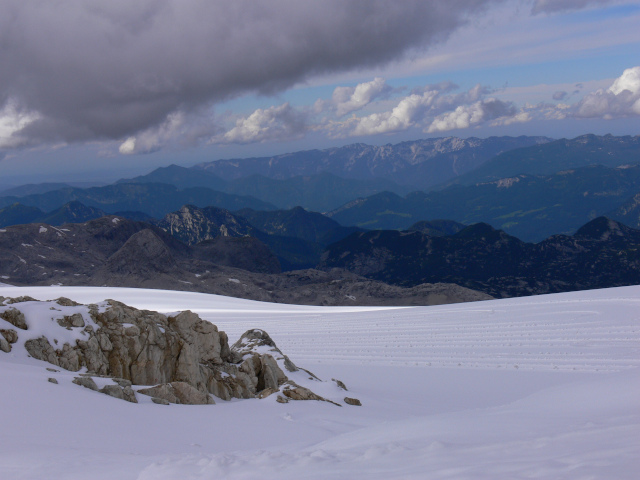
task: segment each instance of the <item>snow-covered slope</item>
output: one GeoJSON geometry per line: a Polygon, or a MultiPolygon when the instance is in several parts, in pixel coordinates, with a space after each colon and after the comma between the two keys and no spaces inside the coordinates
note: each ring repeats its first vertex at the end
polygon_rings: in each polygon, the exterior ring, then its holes
{"type": "Polygon", "coordinates": [[[3,286],[0,295],[7,297],[29,295],[43,300],[65,296],[82,303],[99,302],[109,297],[140,308],[169,312],[190,309],[228,333],[231,343],[250,327],[266,330],[285,354],[326,381],[336,377],[346,383],[350,395],[361,399],[363,407],[339,407],[323,402],[275,403],[275,399],[223,401],[204,406],[131,404],[71,384],[73,373],[46,371],[48,364],[15,353],[0,353],[0,432],[0,479],[208,479],[271,478],[464,479],[564,478],[637,479],[640,459],[640,287],[633,287],[433,307],[389,308],[327,308],[267,304],[203,294],[130,289],[61,287],[22,288],[3,286]],[[46,381],[55,376],[58,386],[46,381]]]}

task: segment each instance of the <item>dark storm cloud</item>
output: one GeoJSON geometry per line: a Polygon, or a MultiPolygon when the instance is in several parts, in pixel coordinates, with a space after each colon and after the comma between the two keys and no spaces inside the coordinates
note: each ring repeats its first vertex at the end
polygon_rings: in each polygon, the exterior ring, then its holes
{"type": "Polygon", "coordinates": [[[206,105],[247,92],[273,93],[314,75],[380,65],[410,51],[442,40],[474,14],[496,0],[406,0],[399,2],[376,0],[275,0],[259,2],[248,0],[112,0],[99,2],[64,0],[3,0],[0,4],[0,111],[10,103],[13,111],[28,111],[33,120],[13,130],[13,135],[24,143],[60,140],[119,139],[163,124],[171,114],[193,112],[206,105]]]}
{"type": "Polygon", "coordinates": [[[616,3],[616,0],[535,0],[532,10],[532,13],[536,14],[543,13],[552,13],[564,11],[577,10],[593,5],[602,4],[607,4],[616,3]]]}

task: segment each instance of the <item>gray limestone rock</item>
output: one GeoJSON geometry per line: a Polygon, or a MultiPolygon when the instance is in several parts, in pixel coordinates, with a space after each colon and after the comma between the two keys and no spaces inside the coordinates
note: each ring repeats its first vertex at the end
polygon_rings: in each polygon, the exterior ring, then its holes
{"type": "Polygon", "coordinates": [[[81,376],[79,377],[75,377],[72,382],[73,383],[77,385],[82,386],[91,390],[95,391],[99,391],[97,384],[95,382],[91,377],[87,376],[81,376]]]}
{"type": "Polygon", "coordinates": [[[60,366],[56,353],[46,337],[43,336],[36,339],[30,339],[25,342],[25,348],[29,354],[34,358],[48,362],[56,366],[60,366]]]}
{"type": "Polygon", "coordinates": [[[7,305],[12,304],[27,302],[34,301],[38,301],[32,297],[28,296],[20,296],[18,297],[14,297],[4,301],[7,305]]]}
{"type": "Polygon", "coordinates": [[[126,401],[133,403],[138,403],[137,398],[135,392],[131,387],[132,386],[126,386],[122,388],[124,399],[126,401]]]}
{"type": "Polygon", "coordinates": [[[150,396],[157,399],[162,399],[170,403],[190,405],[200,405],[215,404],[210,395],[199,391],[192,386],[184,382],[174,382],[167,384],[163,384],[148,388],[138,390],[138,393],[150,396]]]}
{"type": "Polygon", "coordinates": [[[60,297],[55,301],[61,306],[68,306],[66,307],[73,306],[79,306],[80,304],[76,302],[65,297],[60,297]]]}
{"type": "Polygon", "coordinates": [[[18,339],[18,335],[16,331],[12,329],[0,329],[0,335],[1,335],[5,338],[7,342],[11,344],[16,343],[18,339]]]}
{"type": "Polygon", "coordinates": [[[246,354],[255,352],[262,347],[270,352],[277,359],[283,359],[286,369],[290,372],[298,371],[298,367],[285,355],[279,349],[269,335],[265,331],[258,329],[252,329],[245,332],[237,342],[231,347],[231,351],[236,360],[244,357],[246,354]]]}
{"type": "MultiPolygon", "coordinates": [[[[280,350],[266,332],[256,329],[247,331],[230,349],[226,334],[209,322],[204,321],[190,311],[167,317],[159,313],[136,309],[109,299],[106,308],[90,307],[88,311],[98,328],[87,324],[80,313],[65,317],[58,322],[61,328],[80,329],[82,334],[75,344],[54,345],[44,336],[26,341],[25,348],[32,357],[71,371],[78,371],[85,368],[88,373],[76,378],[73,382],[95,390],[99,390],[88,374],[114,378],[114,385],[107,385],[99,391],[114,397],[137,402],[131,385],[156,385],[139,392],[170,403],[193,404],[214,404],[211,394],[225,400],[236,398],[264,398],[280,391],[287,400],[326,400],[308,389],[292,382],[285,372],[305,372],[311,380],[319,380],[312,373],[297,367],[280,350]]],[[[17,334],[11,330],[0,336],[0,349],[6,351],[11,348],[7,337],[17,339],[17,334]]],[[[15,320],[25,317],[18,310],[10,309],[9,317],[15,320]]],[[[59,299],[65,307],[71,300],[59,299]]]]}
{"type": "Polygon", "coordinates": [[[55,384],[59,384],[58,383],[57,379],[53,378],[54,377],[49,377],[48,380],[48,382],[55,384]]]}
{"type": "Polygon", "coordinates": [[[346,397],[345,396],[344,401],[345,403],[349,405],[358,406],[362,406],[360,400],[354,398],[346,397]]]}
{"type": "Polygon", "coordinates": [[[0,336],[0,350],[6,353],[12,352],[11,351],[12,347],[11,346],[4,336],[0,336]]]}
{"type": "Polygon", "coordinates": [[[13,325],[18,328],[23,330],[27,330],[28,326],[26,322],[24,314],[19,310],[15,308],[10,308],[0,313],[0,317],[13,325]]]}
{"type": "Polygon", "coordinates": [[[76,348],[71,347],[70,345],[65,343],[62,348],[62,350],[59,349],[55,352],[58,357],[58,364],[60,367],[70,371],[79,371],[83,364],[83,360],[81,352],[76,348]]]}
{"type": "Polygon", "coordinates": [[[134,392],[130,385],[123,387],[117,384],[112,385],[107,385],[98,391],[102,393],[106,394],[115,398],[121,399],[133,403],[138,403],[134,392]]]}
{"type": "Polygon", "coordinates": [[[66,316],[62,319],[58,319],[57,322],[60,326],[67,328],[78,327],[84,327],[85,323],[83,318],[81,314],[77,313],[70,316],[66,316]]]}
{"type": "Polygon", "coordinates": [[[112,380],[121,387],[124,388],[133,386],[131,381],[119,378],[113,378],[112,380]]]}
{"type": "Polygon", "coordinates": [[[289,399],[294,400],[312,400],[323,401],[331,403],[338,406],[342,406],[337,403],[320,396],[316,394],[307,388],[298,385],[293,382],[289,381],[282,391],[283,395],[289,399]]]}
{"type": "Polygon", "coordinates": [[[348,390],[345,384],[341,381],[336,379],[332,379],[332,381],[334,381],[338,387],[345,391],[349,391],[348,390]]]}

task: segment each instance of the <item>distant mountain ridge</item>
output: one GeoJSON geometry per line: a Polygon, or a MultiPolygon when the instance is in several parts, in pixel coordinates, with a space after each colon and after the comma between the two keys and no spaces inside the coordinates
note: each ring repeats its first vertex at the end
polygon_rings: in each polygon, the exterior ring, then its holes
{"type": "Polygon", "coordinates": [[[450,282],[500,297],[530,295],[638,284],[640,280],[640,231],[603,217],[598,217],[580,228],[573,236],[555,235],[537,244],[527,243],[483,223],[474,224],[450,236],[430,236],[421,232],[375,231],[354,234],[328,247],[318,268],[343,268],[365,277],[401,286],[410,286],[428,282],[450,282]]]}
{"type": "Polygon", "coordinates": [[[611,168],[597,165],[593,165],[548,175],[522,175],[468,186],[454,185],[443,190],[427,192],[414,192],[404,197],[386,192],[351,202],[327,215],[344,225],[353,225],[371,229],[407,229],[415,222],[428,219],[450,219],[467,225],[480,222],[485,222],[510,234],[527,241],[538,241],[558,233],[572,233],[585,223],[597,216],[608,214],[625,203],[640,191],[640,165],[611,168]]]}
{"type": "Polygon", "coordinates": [[[378,147],[361,144],[254,159],[224,160],[189,168],[174,165],[157,169],[151,173],[104,187],[80,188],[66,187],[51,191],[52,185],[26,185],[13,191],[22,194],[39,190],[45,193],[0,197],[0,224],[6,224],[39,220],[54,223],[61,220],[44,219],[34,208],[48,213],[74,201],[103,212],[143,220],[162,217],[188,204],[203,208],[209,206],[234,211],[245,209],[256,211],[289,210],[299,204],[309,210],[325,212],[335,221],[352,228],[383,229],[406,229],[416,222],[446,219],[464,224],[485,222],[527,241],[539,241],[554,233],[572,233],[582,224],[599,215],[608,215],[634,226],[640,224],[640,214],[634,214],[638,201],[634,199],[640,190],[638,167],[640,160],[640,137],[623,137],[584,135],[574,139],[553,141],[540,137],[443,138],[422,140],[378,147]],[[443,167],[449,177],[454,174],[456,184],[439,190],[406,192],[410,187],[398,186],[397,179],[417,184],[432,181],[443,167]],[[336,176],[336,172],[342,175],[364,176],[360,179],[336,176]],[[492,159],[484,156],[498,152],[492,159]],[[467,167],[476,169],[465,174],[467,167]],[[17,202],[25,207],[12,207],[17,202]]]}
{"type": "Polygon", "coordinates": [[[49,192],[21,197],[0,197],[0,208],[17,203],[38,208],[44,211],[51,211],[73,201],[78,201],[89,207],[98,208],[108,213],[113,213],[121,211],[137,211],[158,218],[187,204],[192,204],[204,207],[213,205],[230,210],[237,210],[243,208],[252,208],[258,210],[275,210],[276,206],[249,196],[239,196],[217,191],[202,187],[195,187],[180,189],[172,185],[151,183],[143,184],[130,184],[124,183],[106,186],[83,189],[69,187],[49,192]]]}
{"type": "Polygon", "coordinates": [[[105,212],[96,208],[88,207],[77,201],[72,201],[53,211],[46,213],[35,207],[27,206],[17,203],[4,208],[0,209],[0,227],[20,224],[37,223],[45,223],[54,226],[58,226],[68,223],[81,223],[105,216],[105,212]]]}
{"type": "Polygon", "coordinates": [[[271,157],[219,160],[194,166],[226,180],[231,180],[257,174],[274,179],[287,179],[293,177],[328,173],[344,178],[364,179],[383,178],[418,189],[424,189],[440,184],[476,168],[486,161],[502,152],[518,148],[549,142],[548,137],[490,137],[486,139],[450,137],[409,141],[393,145],[375,146],[363,144],[355,144],[330,149],[295,152],[271,157]]]}
{"type": "Polygon", "coordinates": [[[561,171],[596,165],[614,168],[625,165],[632,165],[640,163],[640,136],[618,136],[608,135],[600,136],[588,134],[571,139],[562,139],[513,150],[501,153],[472,171],[461,175],[453,180],[454,184],[470,185],[482,182],[488,182],[523,174],[536,175],[551,175],[561,171]]]}

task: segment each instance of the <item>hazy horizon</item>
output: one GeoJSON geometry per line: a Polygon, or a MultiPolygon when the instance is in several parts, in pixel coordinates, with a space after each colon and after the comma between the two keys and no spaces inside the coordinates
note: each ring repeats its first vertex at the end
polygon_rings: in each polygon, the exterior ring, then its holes
{"type": "Polygon", "coordinates": [[[0,106],[0,184],[19,184],[49,181],[97,181],[105,183],[172,164],[187,166],[216,159],[264,156],[357,143],[384,144],[428,137],[473,137],[533,135],[573,138],[584,133],[634,135],[640,134],[640,29],[640,3],[628,0],[457,0],[446,4],[433,0],[359,2],[274,0],[264,4],[194,0],[144,0],[133,3],[118,0],[102,4],[85,4],[66,0],[56,3],[7,0],[0,7],[0,106]]]}

